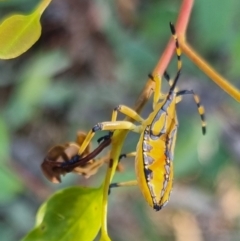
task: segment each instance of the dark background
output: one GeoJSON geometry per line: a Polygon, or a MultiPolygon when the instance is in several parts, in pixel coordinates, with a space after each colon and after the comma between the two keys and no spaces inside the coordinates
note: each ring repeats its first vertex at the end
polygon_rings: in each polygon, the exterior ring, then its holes
{"type": "MultiPolygon", "coordinates": [[[[48,149],[56,144],[74,140],[76,131],[81,130],[87,131],[97,122],[109,120],[113,108],[119,104],[133,106],[145,83],[147,74],[153,69],[170,37],[169,21],[175,22],[177,17],[181,1],[153,0],[110,1],[68,0],[53,0],[41,18],[42,34],[38,42],[28,51],[17,59],[0,61],[0,228],[1,240],[8,241],[18,240],[34,226],[36,209],[55,191],[72,185],[95,186],[102,182],[106,167],[89,179],[70,174],[63,178],[62,184],[52,184],[45,179],[40,170],[40,165],[48,149]]],[[[189,95],[178,105],[179,129],[174,160],[175,170],[174,187],[169,204],[160,212],[153,211],[146,203],[137,187],[117,189],[113,191],[110,197],[108,222],[110,235],[114,241],[138,240],[145,241],[204,241],[238,241],[240,237],[240,113],[239,103],[231,98],[183,55],[183,70],[178,86],[183,89],[193,89],[198,93],[205,108],[207,121],[207,135],[202,137],[200,120],[195,104],[189,95]]],[[[221,1],[217,0],[196,0],[187,34],[189,42],[208,62],[240,90],[240,0],[221,1]]],[[[29,0],[13,0],[0,3],[0,15],[2,19],[9,14],[17,12],[28,13],[36,6],[37,1],[29,0]]],[[[130,159],[123,162],[126,171],[116,174],[115,181],[135,179],[134,161],[130,159]]],[[[137,142],[138,134],[129,134],[123,152],[134,151],[137,142]]],[[[171,75],[176,74],[176,61],[172,61],[168,69],[171,75]]],[[[151,110],[151,100],[142,113],[145,118],[151,110]]],[[[163,90],[168,91],[168,85],[164,81],[163,90]]],[[[97,146],[97,138],[100,134],[93,140],[93,147],[97,146]]]]}

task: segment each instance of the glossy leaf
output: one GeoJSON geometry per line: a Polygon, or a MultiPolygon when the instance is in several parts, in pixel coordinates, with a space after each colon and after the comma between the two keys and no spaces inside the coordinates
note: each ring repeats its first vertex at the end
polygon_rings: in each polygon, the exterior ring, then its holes
{"type": "Polygon", "coordinates": [[[60,191],[56,193],[46,202],[41,206],[38,212],[36,222],[36,226],[22,241],[76,241],[82,240],[87,241],[92,241],[96,236],[100,228],[100,222],[102,202],[102,188],[97,188],[72,187],[60,191]]]}
{"type": "Polygon", "coordinates": [[[17,57],[28,50],[39,38],[41,34],[41,28],[40,19],[41,15],[45,9],[49,4],[52,0],[43,0],[35,10],[32,14],[26,15],[15,14],[5,19],[0,26],[0,59],[9,59],[17,57]]]}

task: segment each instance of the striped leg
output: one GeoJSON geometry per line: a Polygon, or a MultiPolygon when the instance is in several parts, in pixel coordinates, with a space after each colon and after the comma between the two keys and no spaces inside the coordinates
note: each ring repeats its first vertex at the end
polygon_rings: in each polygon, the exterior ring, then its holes
{"type": "Polygon", "coordinates": [[[197,105],[198,111],[201,118],[202,126],[202,132],[204,136],[206,133],[206,128],[205,115],[205,111],[203,106],[201,105],[199,96],[195,94],[193,90],[182,90],[177,92],[177,96],[181,96],[187,94],[192,94],[195,102],[197,105]]]}

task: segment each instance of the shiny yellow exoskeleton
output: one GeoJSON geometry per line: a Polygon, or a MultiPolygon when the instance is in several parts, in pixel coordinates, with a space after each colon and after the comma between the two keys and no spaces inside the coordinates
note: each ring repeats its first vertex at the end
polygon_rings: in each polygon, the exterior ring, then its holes
{"type": "Polygon", "coordinates": [[[170,28],[176,44],[176,51],[178,62],[178,71],[175,78],[172,82],[167,73],[164,74],[171,87],[167,95],[163,96],[160,91],[160,85],[161,81],[159,76],[149,76],[155,83],[156,88],[155,89],[153,99],[153,110],[150,114],[147,119],[144,119],[132,109],[124,105],[120,105],[113,111],[111,121],[99,123],[92,128],[79,150],[78,154],[81,155],[93,137],[96,131],[101,130],[110,130],[125,129],[140,133],[140,138],[135,153],[131,153],[131,155],[135,155],[135,167],[137,180],[128,182],[113,184],[110,187],[124,186],[138,184],[139,187],[146,201],[156,210],[160,210],[168,201],[172,189],[173,179],[173,161],[176,138],[178,126],[178,122],[176,112],[176,104],[181,100],[181,96],[187,94],[192,94],[197,105],[199,113],[201,117],[203,134],[205,134],[206,128],[204,117],[204,109],[200,104],[198,96],[191,90],[186,90],[178,91],[176,85],[179,78],[182,64],[181,59],[181,51],[175,31],[174,27],[170,22],[170,28]],[[120,112],[140,123],[139,126],[127,121],[117,121],[117,113],[120,112]]]}

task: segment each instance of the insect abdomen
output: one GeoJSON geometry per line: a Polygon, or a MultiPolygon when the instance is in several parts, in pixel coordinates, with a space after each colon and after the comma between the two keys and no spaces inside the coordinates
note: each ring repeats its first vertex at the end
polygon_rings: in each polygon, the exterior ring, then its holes
{"type": "Polygon", "coordinates": [[[138,183],[144,197],[149,204],[151,206],[156,210],[160,210],[168,201],[172,189],[173,181],[173,162],[172,162],[176,136],[177,128],[173,121],[172,129],[171,126],[168,132],[161,135],[161,137],[152,139],[148,129],[150,128],[146,128],[145,132],[141,135],[139,143],[138,143],[136,160],[135,162],[136,166],[135,166],[137,175],[138,183]]]}

